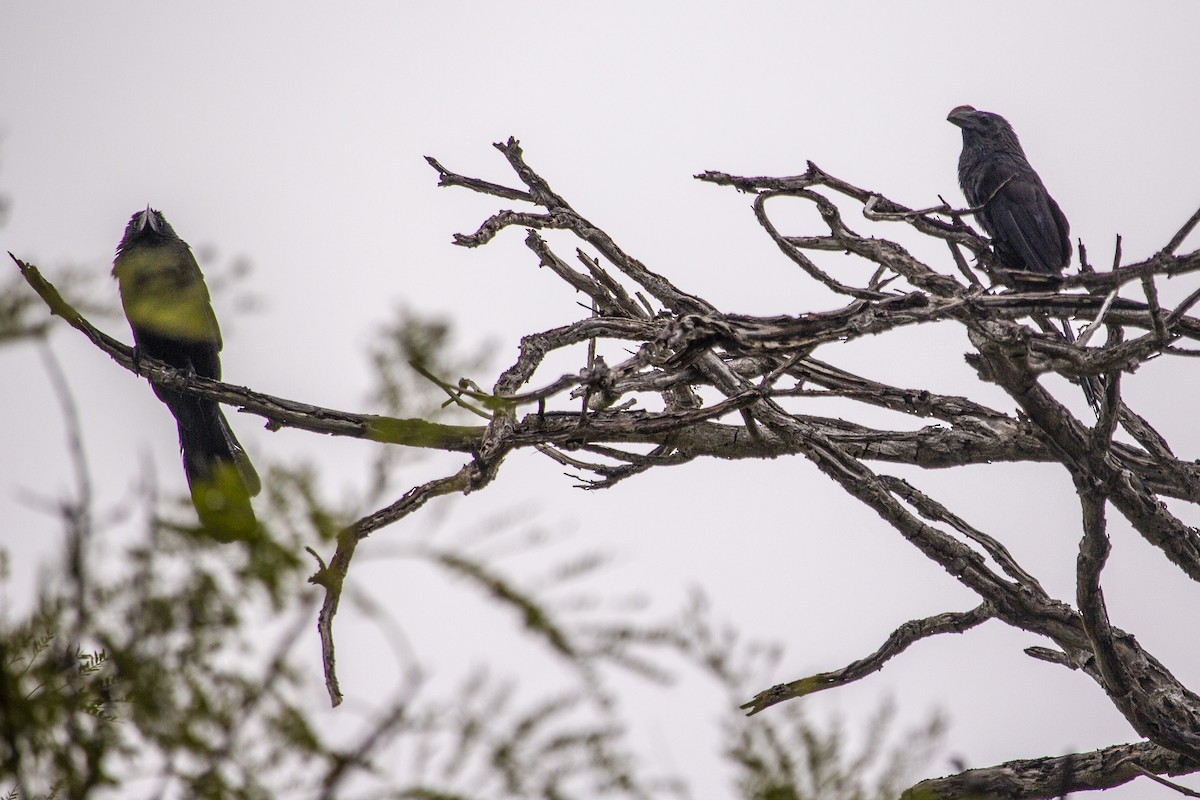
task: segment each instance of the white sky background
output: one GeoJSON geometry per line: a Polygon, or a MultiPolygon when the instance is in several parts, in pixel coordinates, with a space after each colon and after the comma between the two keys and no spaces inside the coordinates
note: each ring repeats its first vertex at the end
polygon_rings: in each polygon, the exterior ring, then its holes
{"type": "MultiPolygon", "coordinates": [[[[174,4],[6,4],[0,11],[0,189],[13,203],[0,245],[49,272],[71,263],[95,269],[106,292],[112,252],[131,213],[152,202],[194,248],[216,247],[219,264],[245,257],[255,270],[241,288],[262,298],[261,312],[225,322],[225,378],[276,395],[349,410],[362,410],[368,372],[364,349],[398,303],[453,319],[464,347],[491,340],[507,364],[520,335],[577,319],[576,296],[536,264],[519,228],[472,252],[449,243],[510,202],[442,188],[421,156],[433,155],[451,170],[512,185],[517,181],[492,143],[516,135],[529,161],[569,202],[650,267],[728,312],[778,314],[831,307],[754,223],[748,196],[691,179],[706,168],[742,174],[796,175],[810,158],[829,172],[913,206],[960,199],[955,176],[961,135],[944,117],[963,102],[1006,115],[1096,265],[1108,265],[1116,232],[1129,262],[1158,250],[1200,203],[1195,91],[1200,6],[1175,2],[1135,11],[1120,3],[914,4],[491,4],[244,4],[226,15],[174,4]]],[[[581,493],[547,458],[525,451],[510,457],[496,485],[455,504],[449,528],[468,530],[487,515],[520,508],[546,526],[574,526],[574,543],[618,553],[610,587],[649,592],[664,613],[697,584],[749,635],[788,643],[778,681],[836,668],[871,651],[906,619],[975,606],[975,599],[800,458],[764,463],[699,463],[642,476],[603,493],[581,493]]],[[[994,622],[965,635],[919,643],[872,678],[807,702],[818,719],[838,710],[853,723],[890,695],[910,721],[940,707],[952,718],[948,747],[973,767],[1138,739],[1088,678],[1025,657],[1020,649],[1043,642],[994,622]]],[[[934,474],[895,469],[1001,540],[1055,595],[1071,602],[1079,515],[1068,477],[1054,467],[1002,466],[934,474]]],[[[80,400],[101,498],[112,504],[133,486],[143,453],[152,452],[165,487],[183,490],[173,422],[146,386],[65,329],[53,338],[80,400]]],[[[35,351],[1,348],[0,533],[17,554],[52,527],[21,498],[30,491],[53,495],[70,487],[58,409],[35,351]]],[[[1113,557],[1104,577],[1111,615],[1188,684],[1200,689],[1194,622],[1200,590],[1147,545],[1115,524],[1113,557]]],[[[964,367],[965,336],[948,326],[821,352],[825,359],[904,386],[927,385],[1012,408],[964,367]]],[[[462,652],[479,661],[496,655],[446,636],[447,619],[429,620],[428,583],[392,561],[367,561],[436,514],[429,508],[362,547],[351,578],[392,608],[435,667],[462,652]]],[[[1189,459],[1200,455],[1200,439],[1190,418],[1200,365],[1151,363],[1125,384],[1129,398],[1189,459]]],[[[364,484],[370,445],[289,431],[270,434],[247,416],[232,421],[253,457],[321,459],[336,494],[364,484]]],[[[661,697],[646,756],[682,768],[710,761],[717,706],[699,709],[680,688],[661,697]]],[[[348,695],[362,699],[394,676],[343,611],[339,658],[348,695]]],[[[1110,797],[1176,796],[1144,780],[1110,797]]],[[[421,481],[457,462],[432,458],[411,474],[421,481]]],[[[124,320],[103,323],[128,342],[124,320]]],[[[724,794],[700,783],[698,798],[724,794]]]]}

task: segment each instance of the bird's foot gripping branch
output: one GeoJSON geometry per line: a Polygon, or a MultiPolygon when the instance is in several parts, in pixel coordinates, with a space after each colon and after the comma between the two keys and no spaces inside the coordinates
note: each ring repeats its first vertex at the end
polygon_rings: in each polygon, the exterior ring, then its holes
{"type": "MultiPolygon", "coordinates": [[[[1014,762],[917,784],[913,797],[967,797],[992,788],[1008,797],[1044,797],[1120,784],[1143,774],[1179,774],[1200,769],[1200,700],[1129,634],[1110,625],[1099,581],[1107,554],[1105,509],[1114,508],[1188,577],[1200,581],[1200,536],[1160,501],[1200,502],[1200,470],[1174,454],[1166,439],[1124,400],[1121,380],[1149,358],[1197,355],[1186,343],[1200,339],[1200,320],[1188,313],[1200,294],[1195,290],[1170,307],[1162,302],[1171,281],[1188,281],[1200,268],[1200,252],[1177,254],[1200,212],[1154,257],[1101,272],[1084,265],[1079,274],[1060,276],[1050,269],[1035,286],[1019,280],[1015,291],[985,290],[1015,265],[967,222],[979,209],[956,210],[947,204],[916,210],[841,180],[809,163],[805,173],[789,177],[747,177],[707,171],[696,178],[749,193],[757,222],[790,264],[840,299],[831,308],[768,317],[737,314],[689,291],[635,258],[552,189],[548,181],[527,164],[516,139],[495,144],[515,177],[514,186],[457,174],[429,157],[441,184],[521,204],[521,210],[500,210],[454,243],[475,248],[518,227],[534,261],[588,299],[589,311],[555,328],[523,336],[516,360],[498,376],[490,393],[446,385],[447,394],[485,410],[485,426],[444,426],[322,409],[202,378],[188,381],[179,391],[265,416],[273,429],[283,426],[462,453],[467,457],[455,473],[419,486],[341,532],[335,553],[313,578],[326,592],[319,620],[330,697],[339,702],[331,625],[355,549],[364,538],[420,509],[431,498],[486,487],[512,451],[531,448],[580,474],[584,489],[607,488],[655,468],[682,465],[699,458],[754,459],[801,455],[979,598],[978,607],[902,623],[877,652],[847,666],[765,689],[745,706],[754,714],[782,702],[865,678],[918,640],[942,633],[962,633],[992,619],[1047,640],[1028,655],[1074,670],[1097,684],[1145,741],[1067,757],[1058,762],[1014,762]],[[998,462],[1058,464],[1078,487],[1081,520],[1077,596],[1069,601],[1052,597],[999,539],[906,480],[879,471],[888,464],[941,469],[998,462]],[[931,324],[964,330],[978,377],[1003,389],[1016,413],[961,396],[890,384],[837,366],[840,346],[868,335],[887,336],[905,327],[931,324]],[[767,210],[785,202],[810,206],[819,213],[822,231],[781,231],[767,210]],[[546,356],[564,350],[580,353],[576,373],[541,375],[546,356]],[[936,424],[881,429],[877,408],[936,424]],[[941,259],[917,258],[899,238],[940,242],[941,259]],[[1092,380],[1103,388],[1094,420],[1076,387],[1092,380]],[[1063,317],[1088,326],[1076,342],[1045,321],[1063,317]],[[843,215],[857,208],[874,235],[856,232],[843,215]],[[1067,379],[1060,397],[1046,388],[1049,374],[1067,379]],[[1139,290],[1139,299],[1116,297],[1125,285],[1139,290]],[[835,401],[841,416],[818,413],[835,401]]],[[[20,266],[50,305],[127,368],[134,368],[128,351],[71,313],[30,266],[20,266]]],[[[137,368],[157,386],[174,386],[179,374],[151,357],[137,368]]],[[[972,205],[987,207],[1009,182],[972,205]]],[[[1002,228],[984,218],[983,228],[999,239],[1002,228]]]]}

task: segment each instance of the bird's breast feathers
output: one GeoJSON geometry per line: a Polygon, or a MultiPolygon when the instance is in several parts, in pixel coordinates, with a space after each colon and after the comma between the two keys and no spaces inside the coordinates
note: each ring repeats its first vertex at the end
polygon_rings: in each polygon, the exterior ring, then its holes
{"type": "Polygon", "coordinates": [[[208,291],[197,266],[166,248],[139,248],[119,256],[112,272],[118,280],[122,303],[127,317],[135,331],[142,330],[180,341],[220,343],[220,334],[208,291]]]}

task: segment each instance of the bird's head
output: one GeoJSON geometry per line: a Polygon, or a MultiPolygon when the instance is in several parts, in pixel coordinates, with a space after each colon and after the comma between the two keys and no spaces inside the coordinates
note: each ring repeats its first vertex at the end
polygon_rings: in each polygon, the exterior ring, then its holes
{"type": "Polygon", "coordinates": [[[148,205],[145,210],[137,212],[131,217],[117,250],[118,255],[136,242],[159,239],[173,239],[178,238],[173,229],[160,211],[153,209],[148,205]]]}
{"type": "Polygon", "coordinates": [[[946,119],[963,131],[964,144],[973,143],[987,143],[994,147],[1022,152],[1018,139],[1010,123],[1003,117],[997,114],[977,110],[968,104],[954,108],[946,119]]]}

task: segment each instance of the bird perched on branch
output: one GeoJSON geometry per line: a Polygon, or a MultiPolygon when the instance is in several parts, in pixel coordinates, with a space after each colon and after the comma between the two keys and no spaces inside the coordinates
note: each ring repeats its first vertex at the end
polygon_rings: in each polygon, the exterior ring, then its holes
{"type": "MultiPolygon", "coordinates": [[[[963,105],[952,110],[946,119],[962,130],[963,148],[959,161],[958,175],[960,186],[970,206],[979,209],[976,216],[990,237],[998,266],[1005,269],[1042,275],[1058,275],[1068,265],[1072,254],[1068,221],[1030,164],[1010,123],[1001,116],[963,105]]],[[[1089,404],[1099,417],[1105,383],[1099,378],[1082,378],[1080,383],[1089,404]]],[[[1069,343],[1076,339],[1068,319],[1061,319],[1062,333],[1069,343]]]]}
{"type": "Polygon", "coordinates": [[[963,148],[959,161],[958,176],[961,188],[971,208],[981,208],[976,215],[985,231],[991,236],[998,266],[1010,270],[1052,275],[1060,273],[1068,264],[1072,253],[1068,221],[1030,164],[1011,125],[1001,116],[963,105],[952,110],[946,119],[962,130],[963,148]]]}
{"type": "MultiPolygon", "coordinates": [[[[188,245],[175,232],[162,213],[149,207],[132,217],[117,248],[112,274],[118,281],[122,304],[134,336],[137,354],[148,356],[186,372],[219,381],[222,338],[203,275],[188,245]]],[[[249,499],[261,490],[259,477],[232,431],[217,402],[153,384],[154,393],[165,403],[176,419],[185,472],[193,501],[202,523],[222,539],[246,538],[258,527],[249,499]]]]}

